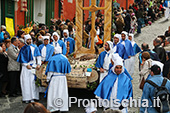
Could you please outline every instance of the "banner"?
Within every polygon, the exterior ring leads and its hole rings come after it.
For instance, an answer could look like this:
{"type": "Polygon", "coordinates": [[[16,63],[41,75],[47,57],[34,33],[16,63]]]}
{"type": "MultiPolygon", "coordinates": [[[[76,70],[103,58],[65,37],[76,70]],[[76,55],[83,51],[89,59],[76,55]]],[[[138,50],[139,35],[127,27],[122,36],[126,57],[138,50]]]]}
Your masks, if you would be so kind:
{"type": "Polygon", "coordinates": [[[7,30],[12,38],[15,34],[14,29],[14,25],[13,18],[10,18],[6,17],[5,20],[6,28],[6,32],[7,30]]]}

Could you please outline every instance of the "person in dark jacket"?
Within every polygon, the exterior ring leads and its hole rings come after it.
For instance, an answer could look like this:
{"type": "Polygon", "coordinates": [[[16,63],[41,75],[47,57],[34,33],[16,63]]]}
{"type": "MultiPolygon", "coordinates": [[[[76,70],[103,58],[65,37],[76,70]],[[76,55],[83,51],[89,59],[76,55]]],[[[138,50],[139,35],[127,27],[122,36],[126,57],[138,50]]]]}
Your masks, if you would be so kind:
{"type": "Polygon", "coordinates": [[[166,60],[166,53],[165,49],[161,46],[161,39],[160,38],[156,38],[155,40],[154,38],[153,44],[155,48],[152,50],[156,52],[159,57],[160,60],[163,64],[166,60]]]}
{"type": "Polygon", "coordinates": [[[170,75],[169,77],[168,74],[170,71],[170,52],[167,52],[166,55],[166,62],[164,63],[163,72],[163,77],[166,77],[170,79],[170,75]]]}
{"type": "Polygon", "coordinates": [[[0,47],[0,97],[4,97],[4,94],[6,94],[6,88],[8,80],[8,73],[7,68],[8,62],[8,58],[7,53],[6,55],[3,51],[2,53],[2,47],[0,47]]]}

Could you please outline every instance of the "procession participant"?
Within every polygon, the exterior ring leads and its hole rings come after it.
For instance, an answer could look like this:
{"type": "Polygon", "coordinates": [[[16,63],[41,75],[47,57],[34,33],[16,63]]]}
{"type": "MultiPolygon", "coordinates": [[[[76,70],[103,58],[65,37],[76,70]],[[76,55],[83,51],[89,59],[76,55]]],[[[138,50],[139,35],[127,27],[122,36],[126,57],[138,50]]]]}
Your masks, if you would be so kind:
{"type": "Polygon", "coordinates": [[[70,50],[69,48],[69,54],[73,53],[75,48],[75,40],[73,38],[69,37],[69,32],[67,29],[63,30],[64,42],[67,48],[67,41],[69,41],[69,46],[70,50]]]}
{"type": "Polygon", "coordinates": [[[55,54],[49,61],[46,69],[46,73],[45,73],[47,76],[47,82],[49,82],[49,85],[47,91],[48,91],[47,104],[47,108],[50,112],[59,111],[67,111],[69,110],[68,105],[68,90],[66,76],[65,74],[68,73],[70,73],[71,69],[71,68],[70,64],[67,58],[62,54],[61,53],[61,48],[58,48],[55,54]],[[55,100],[58,101],[55,99],[61,99],[62,101],[63,102],[61,107],[55,106],[55,100]]]}
{"type": "MultiPolygon", "coordinates": [[[[132,76],[134,72],[135,64],[135,56],[131,56],[131,58],[127,59],[126,63],[127,61],[129,66],[130,64],[130,66],[131,67],[127,68],[130,75],[132,76]]],[[[129,34],[129,37],[128,38],[131,42],[135,55],[140,52],[141,52],[141,50],[139,46],[135,43],[134,38],[134,34],[129,34]]]]}
{"type": "Polygon", "coordinates": [[[42,63],[44,63],[48,61],[49,61],[53,54],[54,50],[54,46],[53,46],[50,44],[49,43],[50,37],[48,36],[43,36],[44,43],[42,44],[38,47],[40,51],[41,55],[41,59],[42,63]]]}
{"type": "Polygon", "coordinates": [[[121,37],[121,35],[119,34],[115,34],[114,36],[113,47],[113,51],[114,53],[118,53],[120,57],[122,57],[123,59],[125,51],[125,47],[120,43],[121,37]]]}
{"type": "Polygon", "coordinates": [[[60,40],[60,37],[57,32],[54,32],[51,38],[52,38],[53,42],[51,43],[54,47],[54,51],[56,51],[57,48],[61,48],[62,54],[65,55],[66,55],[67,49],[66,51],[66,46],[62,40],[60,40]]]}
{"type": "MultiPolygon", "coordinates": [[[[115,61],[114,60],[114,65],[111,69],[111,72],[104,78],[95,91],[94,94],[98,97],[102,99],[106,99],[110,101],[111,101],[111,99],[117,99],[121,100],[118,102],[121,103],[123,99],[130,99],[131,96],[132,98],[133,93],[132,84],[130,79],[124,72],[123,63],[123,59],[122,61],[121,57],[117,57],[115,61]]],[[[111,105],[107,106],[103,106],[105,107],[109,107],[114,110],[120,110],[124,113],[128,113],[127,108],[123,108],[123,107],[120,103],[120,107],[115,107],[113,102],[111,105]]]]}
{"type": "Polygon", "coordinates": [[[121,33],[121,38],[122,38],[120,42],[122,43],[120,44],[123,44],[125,48],[124,59],[123,57],[124,61],[124,65],[128,72],[129,72],[130,69],[128,68],[132,68],[131,67],[127,60],[125,59],[128,59],[133,56],[135,55],[134,52],[132,45],[130,41],[129,39],[128,41],[128,33],[124,31],[121,33]]]}
{"type": "Polygon", "coordinates": [[[29,35],[24,35],[25,40],[25,44],[21,49],[17,59],[17,62],[20,62],[22,64],[22,68],[20,78],[22,94],[22,98],[23,102],[29,103],[30,102],[34,102],[34,100],[39,100],[39,93],[38,88],[35,83],[35,70],[33,69],[39,69],[41,64],[41,55],[39,51],[38,47],[37,47],[30,43],[32,42],[31,37],[29,34],[28,34],[29,35]]]}
{"type": "Polygon", "coordinates": [[[112,51],[113,53],[112,49],[113,47],[113,43],[110,41],[108,41],[106,42],[104,47],[105,51],[101,52],[99,56],[95,65],[96,67],[100,69],[100,83],[102,81],[104,77],[108,74],[109,66],[109,65],[111,62],[111,56],[110,58],[112,51]]]}
{"type": "Polygon", "coordinates": [[[165,10],[165,19],[168,20],[170,15],[170,8],[169,10],[170,6],[170,1],[169,0],[165,0],[163,5],[165,10]]]}

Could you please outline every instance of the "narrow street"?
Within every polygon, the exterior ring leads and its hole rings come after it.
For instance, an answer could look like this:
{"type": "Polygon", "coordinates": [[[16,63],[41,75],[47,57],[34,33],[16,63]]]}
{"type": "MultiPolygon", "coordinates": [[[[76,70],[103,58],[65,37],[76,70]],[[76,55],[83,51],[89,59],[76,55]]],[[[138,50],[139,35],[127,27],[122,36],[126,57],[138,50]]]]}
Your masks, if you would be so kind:
{"type": "MultiPolygon", "coordinates": [[[[135,40],[138,45],[141,46],[142,43],[145,42],[149,44],[150,49],[153,49],[153,39],[154,39],[159,35],[163,35],[170,25],[170,19],[169,21],[165,21],[165,20],[163,17],[155,22],[150,26],[145,26],[147,27],[142,28],[142,33],[140,34],[136,34],[135,36],[135,40]]],[[[16,98],[14,97],[10,97],[10,99],[7,95],[5,98],[0,98],[0,113],[23,113],[24,109],[27,104],[23,104],[21,100],[22,98],[21,96],[16,98]]],[[[133,82],[132,80],[133,86],[133,90],[134,94],[133,94],[135,99],[139,99],[137,98],[142,96],[142,92],[139,88],[139,74],[138,65],[139,67],[138,58],[138,53],[136,56],[135,72],[133,76],[133,82]]],[[[76,97],[82,99],[90,99],[94,98],[93,92],[85,90],[79,89],[69,89],[69,96],[72,97],[76,97]]],[[[82,106],[79,108],[78,109],[77,104],[73,104],[68,113],[84,113],[84,109],[82,106]]],[[[46,100],[47,99],[43,98],[44,94],[40,94],[40,100],[39,102],[44,104],[46,107],[46,100]]],[[[138,113],[139,108],[129,108],[129,113],[138,113]]],[[[102,113],[102,108],[98,108],[98,112],[96,113],[102,113]]]]}

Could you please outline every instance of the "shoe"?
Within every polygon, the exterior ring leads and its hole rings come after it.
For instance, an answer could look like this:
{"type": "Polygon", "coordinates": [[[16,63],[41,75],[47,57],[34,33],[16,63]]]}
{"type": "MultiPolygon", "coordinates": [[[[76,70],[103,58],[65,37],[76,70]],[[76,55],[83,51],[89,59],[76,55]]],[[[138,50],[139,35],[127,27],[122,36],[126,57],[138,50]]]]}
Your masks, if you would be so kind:
{"type": "Polygon", "coordinates": [[[9,97],[17,97],[17,95],[15,94],[9,94],[9,97]]]}
{"type": "Polygon", "coordinates": [[[22,103],[28,104],[32,102],[28,100],[29,101],[22,101],[22,103]]]}

